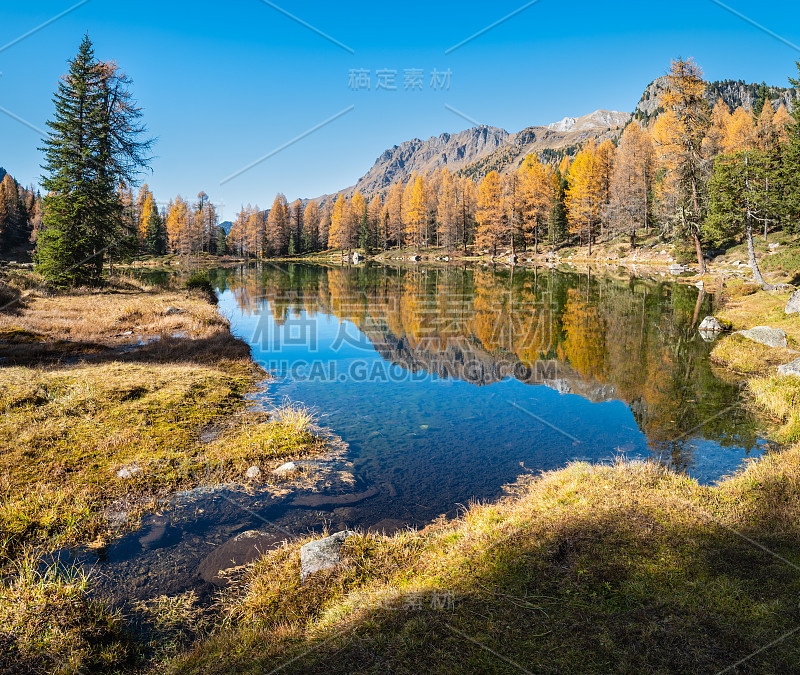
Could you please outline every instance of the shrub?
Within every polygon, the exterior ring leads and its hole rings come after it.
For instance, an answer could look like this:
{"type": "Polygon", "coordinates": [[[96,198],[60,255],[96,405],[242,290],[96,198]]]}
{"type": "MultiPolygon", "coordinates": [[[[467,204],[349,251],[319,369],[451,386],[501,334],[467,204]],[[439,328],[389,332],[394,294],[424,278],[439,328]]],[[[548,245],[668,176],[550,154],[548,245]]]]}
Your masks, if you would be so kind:
{"type": "Polygon", "coordinates": [[[201,292],[216,302],[216,296],[212,285],[206,272],[195,272],[189,277],[185,283],[185,288],[188,290],[196,290],[201,292]]]}

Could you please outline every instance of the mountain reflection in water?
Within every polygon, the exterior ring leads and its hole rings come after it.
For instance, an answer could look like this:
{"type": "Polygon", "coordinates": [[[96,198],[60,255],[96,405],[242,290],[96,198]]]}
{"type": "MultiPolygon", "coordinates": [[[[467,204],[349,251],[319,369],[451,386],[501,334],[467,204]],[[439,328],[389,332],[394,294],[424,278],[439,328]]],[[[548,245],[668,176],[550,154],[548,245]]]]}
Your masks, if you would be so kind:
{"type": "Polygon", "coordinates": [[[697,323],[712,310],[712,298],[691,286],[640,279],[623,280],[544,269],[441,268],[343,267],[297,264],[270,264],[213,271],[223,311],[232,319],[233,331],[251,344],[255,358],[279,377],[266,388],[270,398],[287,397],[313,406],[323,414],[322,420],[349,443],[353,460],[367,482],[386,483],[430,510],[447,511],[453,503],[494,496],[525,469],[537,471],[558,468],[573,460],[601,461],[623,454],[633,458],[652,458],[707,483],[722,477],[767,448],[754,421],[740,404],[740,383],[717,372],[708,358],[711,347],[696,334],[697,323]]]}

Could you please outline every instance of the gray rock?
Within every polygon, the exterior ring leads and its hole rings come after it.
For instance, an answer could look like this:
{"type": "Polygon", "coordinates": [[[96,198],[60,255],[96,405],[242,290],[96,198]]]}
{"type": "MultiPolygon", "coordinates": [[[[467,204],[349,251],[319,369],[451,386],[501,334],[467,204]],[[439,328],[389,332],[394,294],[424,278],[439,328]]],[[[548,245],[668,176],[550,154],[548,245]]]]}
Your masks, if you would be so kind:
{"type": "Polygon", "coordinates": [[[710,316],[706,316],[700,324],[698,328],[699,332],[724,332],[727,328],[716,317],[710,316]]]}
{"type": "Polygon", "coordinates": [[[344,530],[326,538],[308,543],[301,547],[301,581],[305,581],[308,576],[316,572],[332,569],[341,564],[340,550],[347,538],[355,535],[354,531],[344,530]]]}
{"type": "Polygon", "coordinates": [[[299,506],[317,508],[335,506],[342,506],[355,504],[375,496],[380,493],[376,487],[372,487],[363,492],[338,495],[331,495],[316,493],[306,494],[302,494],[294,498],[291,503],[294,506],[299,506]]]}
{"type": "Polygon", "coordinates": [[[250,563],[264,555],[268,551],[278,548],[283,542],[285,538],[278,534],[266,533],[255,530],[249,530],[234,537],[212,551],[200,564],[198,570],[199,576],[205,581],[220,586],[227,585],[228,579],[221,572],[250,563]]]}
{"type": "Polygon", "coordinates": [[[785,331],[764,326],[758,326],[747,330],[737,332],[741,335],[755,342],[774,348],[786,348],[788,344],[785,331]]]}
{"type": "Polygon", "coordinates": [[[283,475],[294,472],[298,469],[298,465],[293,462],[288,462],[273,470],[272,473],[276,475],[283,475]]]}
{"type": "Polygon", "coordinates": [[[680,264],[674,264],[669,267],[669,272],[674,275],[679,275],[687,271],[688,271],[688,267],[680,264]]]}
{"type": "Polygon", "coordinates": [[[790,297],[785,309],[786,314],[800,313],[800,290],[793,293],[790,297]]]}
{"type": "Polygon", "coordinates": [[[170,316],[184,313],[184,310],[174,307],[171,306],[166,309],[164,313],[165,316],[170,316]]]}
{"type": "Polygon", "coordinates": [[[784,376],[791,375],[800,376],[800,357],[794,361],[787,364],[782,365],[778,367],[778,374],[784,376]]]}
{"type": "Polygon", "coordinates": [[[352,260],[354,264],[358,264],[363,261],[364,261],[364,257],[358,252],[353,252],[352,256],[352,260]]]}
{"type": "Polygon", "coordinates": [[[142,471],[140,467],[133,465],[123,467],[116,472],[117,477],[123,479],[129,479],[142,471]]]}
{"type": "Polygon", "coordinates": [[[261,469],[255,465],[248,468],[245,475],[247,479],[256,480],[260,478],[261,474],[261,469]]]}
{"type": "Polygon", "coordinates": [[[779,243],[771,243],[769,244],[769,248],[772,252],[773,251],[781,246],[780,245],[779,243]]]}

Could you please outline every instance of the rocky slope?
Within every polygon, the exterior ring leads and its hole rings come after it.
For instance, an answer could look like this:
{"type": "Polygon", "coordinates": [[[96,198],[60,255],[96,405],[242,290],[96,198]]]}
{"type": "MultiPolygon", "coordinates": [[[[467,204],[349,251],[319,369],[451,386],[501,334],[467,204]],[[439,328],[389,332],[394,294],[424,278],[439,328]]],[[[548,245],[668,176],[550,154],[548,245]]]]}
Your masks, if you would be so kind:
{"type": "Polygon", "coordinates": [[[557,161],[565,154],[574,154],[580,145],[590,140],[598,142],[618,136],[631,118],[630,114],[616,111],[598,110],[592,113],[576,118],[567,117],[559,122],[543,126],[533,126],[511,135],[504,146],[464,167],[461,172],[469,176],[480,177],[493,170],[503,173],[507,173],[517,168],[528,154],[537,153],[545,159],[557,161]]]}
{"type": "MultiPolygon", "coordinates": [[[[588,140],[600,141],[618,136],[632,117],[647,123],[660,112],[659,99],[666,86],[666,77],[661,77],[648,84],[632,115],[624,112],[598,110],[581,117],[568,117],[545,126],[532,126],[515,133],[488,126],[477,126],[455,134],[446,133],[424,140],[416,138],[392,147],[381,154],[370,169],[355,185],[332,195],[324,195],[317,200],[325,202],[341,194],[350,195],[357,189],[366,196],[385,192],[392,183],[406,179],[413,173],[424,173],[446,167],[453,173],[460,173],[478,178],[493,170],[506,173],[516,168],[528,153],[537,153],[545,159],[557,161],[565,154],[573,154],[588,140]]],[[[731,80],[708,84],[706,98],[712,106],[720,96],[732,110],[740,105],[751,107],[757,99],[760,85],[731,80]]],[[[780,87],[769,87],[774,107],[782,103],[791,111],[799,90],[780,87]]]]}
{"type": "MultiPolygon", "coordinates": [[[[513,134],[495,127],[483,126],[474,127],[456,134],[445,133],[424,141],[416,138],[386,150],[376,161],[370,170],[353,186],[341,191],[348,196],[357,189],[364,195],[384,192],[395,182],[406,179],[413,173],[425,173],[446,167],[452,172],[463,172],[469,175],[482,175],[494,169],[504,171],[515,168],[529,152],[549,153],[561,153],[572,150],[590,138],[602,139],[618,134],[631,118],[629,113],[601,110],[576,118],[569,117],[550,125],[529,127],[513,134]]],[[[337,195],[324,195],[323,200],[337,195]]]]}
{"type": "MultiPolygon", "coordinates": [[[[721,96],[731,111],[740,106],[747,108],[752,108],[758,98],[758,93],[760,85],[753,83],[748,84],[740,80],[726,80],[709,83],[706,90],[706,99],[712,107],[721,96]]],[[[634,112],[634,116],[646,123],[660,112],[659,101],[661,94],[666,90],[667,77],[660,77],[649,84],[645,90],[634,112]]],[[[782,103],[786,106],[787,110],[792,111],[799,90],[789,88],[769,86],[770,96],[775,109],[782,103]]]]}
{"type": "Polygon", "coordinates": [[[364,194],[371,194],[383,190],[399,180],[404,180],[414,172],[425,173],[438,168],[447,167],[453,172],[491,153],[508,142],[510,135],[507,131],[495,127],[479,126],[455,134],[445,133],[424,141],[416,138],[386,150],[376,161],[368,173],[361,178],[355,187],[364,194]]]}

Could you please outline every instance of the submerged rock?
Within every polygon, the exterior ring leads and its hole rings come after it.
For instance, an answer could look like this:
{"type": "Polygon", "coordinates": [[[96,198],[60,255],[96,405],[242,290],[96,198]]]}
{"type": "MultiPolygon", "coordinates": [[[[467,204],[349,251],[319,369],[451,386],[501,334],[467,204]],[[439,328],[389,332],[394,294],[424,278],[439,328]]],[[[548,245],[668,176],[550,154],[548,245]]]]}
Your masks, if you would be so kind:
{"type": "Polygon", "coordinates": [[[785,348],[788,346],[786,333],[781,329],[776,329],[764,326],[757,326],[748,330],[741,331],[737,332],[744,337],[758,343],[775,348],[785,348]]]}
{"type": "Polygon", "coordinates": [[[354,536],[355,532],[348,530],[344,530],[326,538],[308,543],[301,547],[301,581],[305,581],[308,576],[316,572],[335,568],[341,563],[340,550],[347,538],[354,536]]]}
{"type": "Polygon", "coordinates": [[[791,375],[800,376],[800,357],[792,362],[782,365],[778,367],[778,374],[784,376],[791,375]]]}
{"type": "Polygon", "coordinates": [[[301,495],[294,498],[292,505],[318,508],[328,506],[341,506],[354,504],[374,496],[380,492],[373,487],[363,492],[357,493],[338,495],[312,494],[301,495]]]}
{"type": "Polygon", "coordinates": [[[205,581],[220,586],[227,585],[228,581],[221,573],[227,570],[248,564],[261,557],[267,552],[279,547],[286,538],[278,534],[267,533],[256,530],[249,530],[234,537],[218,547],[202,560],[198,568],[198,574],[205,581]]]}
{"type": "Polygon", "coordinates": [[[790,297],[785,309],[786,314],[800,313],[800,290],[793,293],[790,297]]]}

